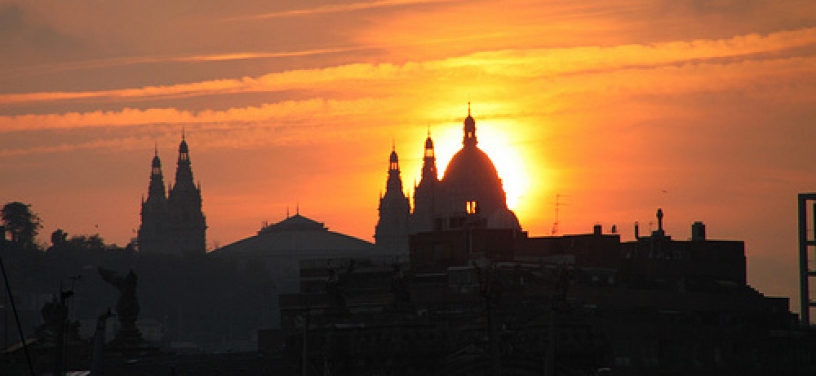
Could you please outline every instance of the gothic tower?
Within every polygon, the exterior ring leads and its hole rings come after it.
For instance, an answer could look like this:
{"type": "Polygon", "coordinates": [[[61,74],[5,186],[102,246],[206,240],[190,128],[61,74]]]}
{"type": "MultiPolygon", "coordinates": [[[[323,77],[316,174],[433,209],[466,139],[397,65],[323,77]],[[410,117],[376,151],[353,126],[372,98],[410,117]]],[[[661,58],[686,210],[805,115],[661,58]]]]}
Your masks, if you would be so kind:
{"type": "Polygon", "coordinates": [[[397,153],[392,145],[392,151],[390,155],[387,185],[385,195],[380,198],[379,207],[379,220],[376,226],[375,233],[375,241],[378,247],[386,251],[393,252],[408,252],[408,221],[410,213],[410,206],[408,198],[404,195],[397,153]]]}
{"type": "Polygon", "coordinates": [[[415,233],[431,231],[434,229],[435,205],[435,197],[439,180],[436,165],[436,161],[433,141],[429,131],[425,144],[421,179],[419,185],[415,187],[414,200],[414,211],[411,217],[410,225],[410,233],[415,233]]]}
{"type": "Polygon", "coordinates": [[[170,190],[168,200],[171,241],[171,249],[173,253],[178,255],[201,254],[206,253],[206,221],[202,209],[202,201],[200,187],[194,184],[188,145],[183,135],[180,145],[175,182],[170,190]]]}
{"type": "Polygon", "coordinates": [[[161,252],[168,248],[168,214],[168,203],[165,191],[161,162],[156,148],[152,163],[148,196],[146,200],[142,199],[141,212],[141,224],[137,236],[140,251],[147,252],[161,252]]]}

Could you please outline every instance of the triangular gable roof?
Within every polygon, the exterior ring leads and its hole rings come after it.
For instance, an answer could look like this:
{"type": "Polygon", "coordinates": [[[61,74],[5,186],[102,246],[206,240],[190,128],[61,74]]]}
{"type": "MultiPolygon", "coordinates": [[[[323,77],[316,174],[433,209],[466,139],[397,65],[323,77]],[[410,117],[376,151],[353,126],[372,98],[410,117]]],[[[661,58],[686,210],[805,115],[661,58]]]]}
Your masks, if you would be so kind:
{"type": "Polygon", "coordinates": [[[271,232],[300,231],[328,231],[328,227],[325,227],[324,223],[318,222],[303,216],[298,213],[295,216],[289,217],[282,221],[270,226],[267,226],[260,230],[259,234],[271,232]]]}

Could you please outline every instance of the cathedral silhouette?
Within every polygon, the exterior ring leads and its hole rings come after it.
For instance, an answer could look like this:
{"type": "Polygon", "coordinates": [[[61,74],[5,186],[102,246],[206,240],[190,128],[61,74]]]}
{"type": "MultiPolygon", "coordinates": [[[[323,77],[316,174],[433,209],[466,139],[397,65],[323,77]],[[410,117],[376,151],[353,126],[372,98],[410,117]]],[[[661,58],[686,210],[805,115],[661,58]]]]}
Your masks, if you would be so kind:
{"type": "Polygon", "coordinates": [[[410,235],[425,232],[455,229],[467,226],[521,230],[517,217],[506,205],[506,195],[496,169],[488,155],[477,147],[476,124],[468,103],[468,114],[464,121],[463,147],[453,156],[446,169],[442,179],[438,178],[433,141],[429,133],[425,143],[422,172],[420,183],[414,187],[414,203],[412,212],[409,200],[403,191],[397,152],[393,146],[389,161],[388,177],[385,194],[379,200],[379,218],[375,231],[376,244],[383,249],[408,252],[410,235]]]}
{"type": "Polygon", "coordinates": [[[166,194],[160,159],[156,148],[152,162],[148,198],[142,200],[141,213],[141,223],[137,237],[139,250],[144,253],[169,254],[180,256],[201,255],[206,254],[206,220],[202,210],[201,187],[194,184],[188,145],[183,134],[179,152],[174,186],[169,186],[166,194]]]}

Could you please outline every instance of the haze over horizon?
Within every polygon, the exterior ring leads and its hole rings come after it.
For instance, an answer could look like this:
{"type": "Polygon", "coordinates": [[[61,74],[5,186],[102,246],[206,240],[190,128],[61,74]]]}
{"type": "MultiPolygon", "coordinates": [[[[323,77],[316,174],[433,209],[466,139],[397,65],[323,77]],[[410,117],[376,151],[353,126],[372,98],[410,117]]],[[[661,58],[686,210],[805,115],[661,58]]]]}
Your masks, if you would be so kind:
{"type": "Polygon", "coordinates": [[[0,5],[0,149],[0,200],[26,202],[43,219],[42,244],[57,227],[73,235],[99,233],[106,241],[126,245],[139,225],[140,198],[147,194],[150,163],[156,147],[162,160],[166,184],[172,181],[182,129],[189,144],[194,178],[201,183],[210,248],[254,235],[264,221],[278,222],[295,209],[337,231],[372,241],[379,193],[385,189],[388,156],[394,141],[407,191],[419,179],[423,142],[429,129],[435,141],[439,172],[461,145],[461,126],[471,101],[480,147],[493,159],[505,184],[509,204],[532,237],[551,233],[556,197],[561,194],[559,234],[591,232],[593,224],[616,225],[624,240],[631,240],[635,220],[646,233],[658,207],[664,210],[667,233],[677,239],[689,238],[691,222],[704,221],[711,239],[745,240],[750,284],[765,294],[791,297],[791,310],[798,312],[796,194],[816,190],[816,122],[816,4],[810,1],[730,0],[643,1],[508,1],[504,2],[441,0],[319,1],[183,1],[100,2],[87,0],[30,2],[1,0],[0,5]]]}

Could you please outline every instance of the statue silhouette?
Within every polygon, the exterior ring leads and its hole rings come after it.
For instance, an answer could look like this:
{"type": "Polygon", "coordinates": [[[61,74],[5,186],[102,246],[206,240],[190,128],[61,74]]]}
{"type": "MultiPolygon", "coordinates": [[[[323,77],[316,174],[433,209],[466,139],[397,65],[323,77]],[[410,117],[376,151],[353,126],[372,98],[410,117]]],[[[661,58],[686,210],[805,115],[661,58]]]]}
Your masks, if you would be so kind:
{"type": "Polygon", "coordinates": [[[121,325],[119,330],[116,335],[115,341],[123,345],[137,345],[141,340],[141,334],[135,324],[140,308],[136,295],[137,277],[132,268],[124,278],[114,271],[99,267],[98,270],[100,275],[104,280],[118,289],[120,294],[116,304],[116,312],[121,325]]]}

